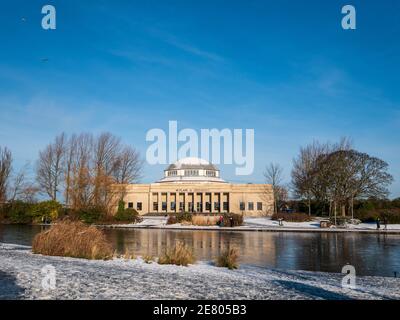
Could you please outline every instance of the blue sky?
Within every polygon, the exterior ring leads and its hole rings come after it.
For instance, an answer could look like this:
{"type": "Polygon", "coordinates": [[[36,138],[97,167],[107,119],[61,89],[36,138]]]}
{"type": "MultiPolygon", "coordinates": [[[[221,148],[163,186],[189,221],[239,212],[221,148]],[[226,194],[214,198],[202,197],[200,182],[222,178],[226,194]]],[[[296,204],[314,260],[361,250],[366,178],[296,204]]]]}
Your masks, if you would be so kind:
{"type": "MultiPolygon", "coordinates": [[[[258,183],[263,182],[262,172],[268,162],[279,162],[285,169],[285,177],[289,182],[291,163],[300,146],[315,140],[335,141],[344,136],[352,137],[356,148],[386,160],[396,180],[392,186],[392,197],[400,197],[400,1],[395,1],[202,1],[26,1],[3,1],[0,20],[0,145],[6,145],[13,151],[17,166],[36,158],[38,151],[60,132],[95,132],[110,131],[145,154],[148,144],[144,137],[150,128],[168,128],[168,120],[177,120],[179,129],[187,128],[255,128],[255,170],[252,176],[240,177],[234,175],[234,166],[222,166],[222,175],[226,180],[258,183]],[[41,6],[52,3],[57,9],[57,30],[47,32],[41,28],[41,6]],[[357,9],[357,30],[342,30],[341,25],[341,7],[352,3],[357,9]]],[[[164,166],[145,165],[143,182],[151,182],[161,177],[164,166]]]]}

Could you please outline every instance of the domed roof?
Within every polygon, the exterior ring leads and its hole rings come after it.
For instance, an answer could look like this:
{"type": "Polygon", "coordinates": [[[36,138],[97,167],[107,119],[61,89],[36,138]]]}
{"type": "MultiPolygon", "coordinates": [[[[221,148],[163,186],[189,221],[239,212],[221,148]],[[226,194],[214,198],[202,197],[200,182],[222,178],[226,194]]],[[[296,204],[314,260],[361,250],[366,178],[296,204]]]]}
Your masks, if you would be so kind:
{"type": "Polygon", "coordinates": [[[184,183],[191,182],[189,183],[226,182],[220,178],[219,171],[217,167],[207,161],[206,160],[194,157],[187,157],[179,160],[172,164],[168,166],[164,173],[164,178],[163,178],[157,182],[162,183],[168,182],[179,183],[184,183]]]}
{"type": "Polygon", "coordinates": [[[211,164],[207,161],[206,160],[195,157],[187,157],[179,160],[169,166],[166,170],[187,169],[196,169],[215,170],[219,170],[212,164],[211,164]]]}

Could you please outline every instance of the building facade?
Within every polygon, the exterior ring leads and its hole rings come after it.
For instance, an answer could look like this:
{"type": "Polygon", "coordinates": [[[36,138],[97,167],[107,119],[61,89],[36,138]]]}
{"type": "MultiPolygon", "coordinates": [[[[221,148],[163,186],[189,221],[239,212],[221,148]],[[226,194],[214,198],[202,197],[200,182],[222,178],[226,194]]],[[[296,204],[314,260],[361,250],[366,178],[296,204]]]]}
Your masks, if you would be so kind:
{"type": "Polygon", "coordinates": [[[169,166],[164,172],[164,177],[155,183],[149,184],[133,184],[127,186],[125,200],[127,207],[137,210],[139,214],[156,213],[165,213],[187,212],[211,214],[226,213],[235,213],[247,216],[258,216],[271,215],[273,211],[273,197],[272,186],[267,184],[232,184],[221,179],[220,172],[216,166],[198,158],[184,158],[169,166]]]}

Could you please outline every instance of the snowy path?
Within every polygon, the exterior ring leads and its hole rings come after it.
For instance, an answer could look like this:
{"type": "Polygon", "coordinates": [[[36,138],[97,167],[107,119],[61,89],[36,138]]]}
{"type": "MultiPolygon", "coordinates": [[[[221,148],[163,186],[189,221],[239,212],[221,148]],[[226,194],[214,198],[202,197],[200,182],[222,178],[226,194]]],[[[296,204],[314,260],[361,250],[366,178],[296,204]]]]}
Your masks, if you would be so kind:
{"type": "Polygon", "coordinates": [[[142,222],[135,224],[122,224],[102,226],[100,227],[123,228],[144,228],[167,229],[202,230],[217,230],[240,231],[275,231],[308,232],[347,232],[370,233],[400,234],[400,224],[392,224],[387,226],[387,230],[384,230],[384,226],[382,224],[380,230],[376,230],[376,223],[361,223],[358,225],[350,225],[346,228],[320,228],[319,217],[309,222],[283,222],[283,226],[279,226],[278,221],[271,220],[269,217],[245,217],[243,226],[231,228],[215,226],[197,226],[177,223],[172,225],[166,225],[167,219],[165,216],[160,217],[144,216],[142,222]]]}
{"type": "Polygon", "coordinates": [[[341,289],[342,274],[338,274],[264,269],[245,266],[233,271],[203,263],[199,263],[188,267],[182,267],[144,263],[141,259],[127,261],[122,259],[107,261],[93,261],[78,259],[33,255],[28,247],[0,243],[0,299],[400,299],[400,279],[379,277],[357,277],[357,290],[341,289]],[[42,277],[41,268],[49,264],[56,268],[57,276],[56,291],[45,291],[41,285],[42,277]]]}

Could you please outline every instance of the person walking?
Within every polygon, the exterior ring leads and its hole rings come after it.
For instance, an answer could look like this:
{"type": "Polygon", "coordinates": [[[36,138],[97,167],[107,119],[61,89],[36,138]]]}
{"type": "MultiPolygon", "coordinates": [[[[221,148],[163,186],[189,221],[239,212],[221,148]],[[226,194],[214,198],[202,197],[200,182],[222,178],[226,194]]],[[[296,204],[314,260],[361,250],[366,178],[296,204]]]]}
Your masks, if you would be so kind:
{"type": "Polygon", "coordinates": [[[380,227],[380,218],[378,217],[376,221],[377,228],[379,231],[380,227]]]}
{"type": "Polygon", "coordinates": [[[384,228],[384,230],[387,230],[387,221],[388,223],[387,218],[385,215],[383,218],[384,228]]]}
{"type": "Polygon", "coordinates": [[[230,219],[230,227],[234,227],[234,224],[233,217],[228,218],[230,219]]]}

